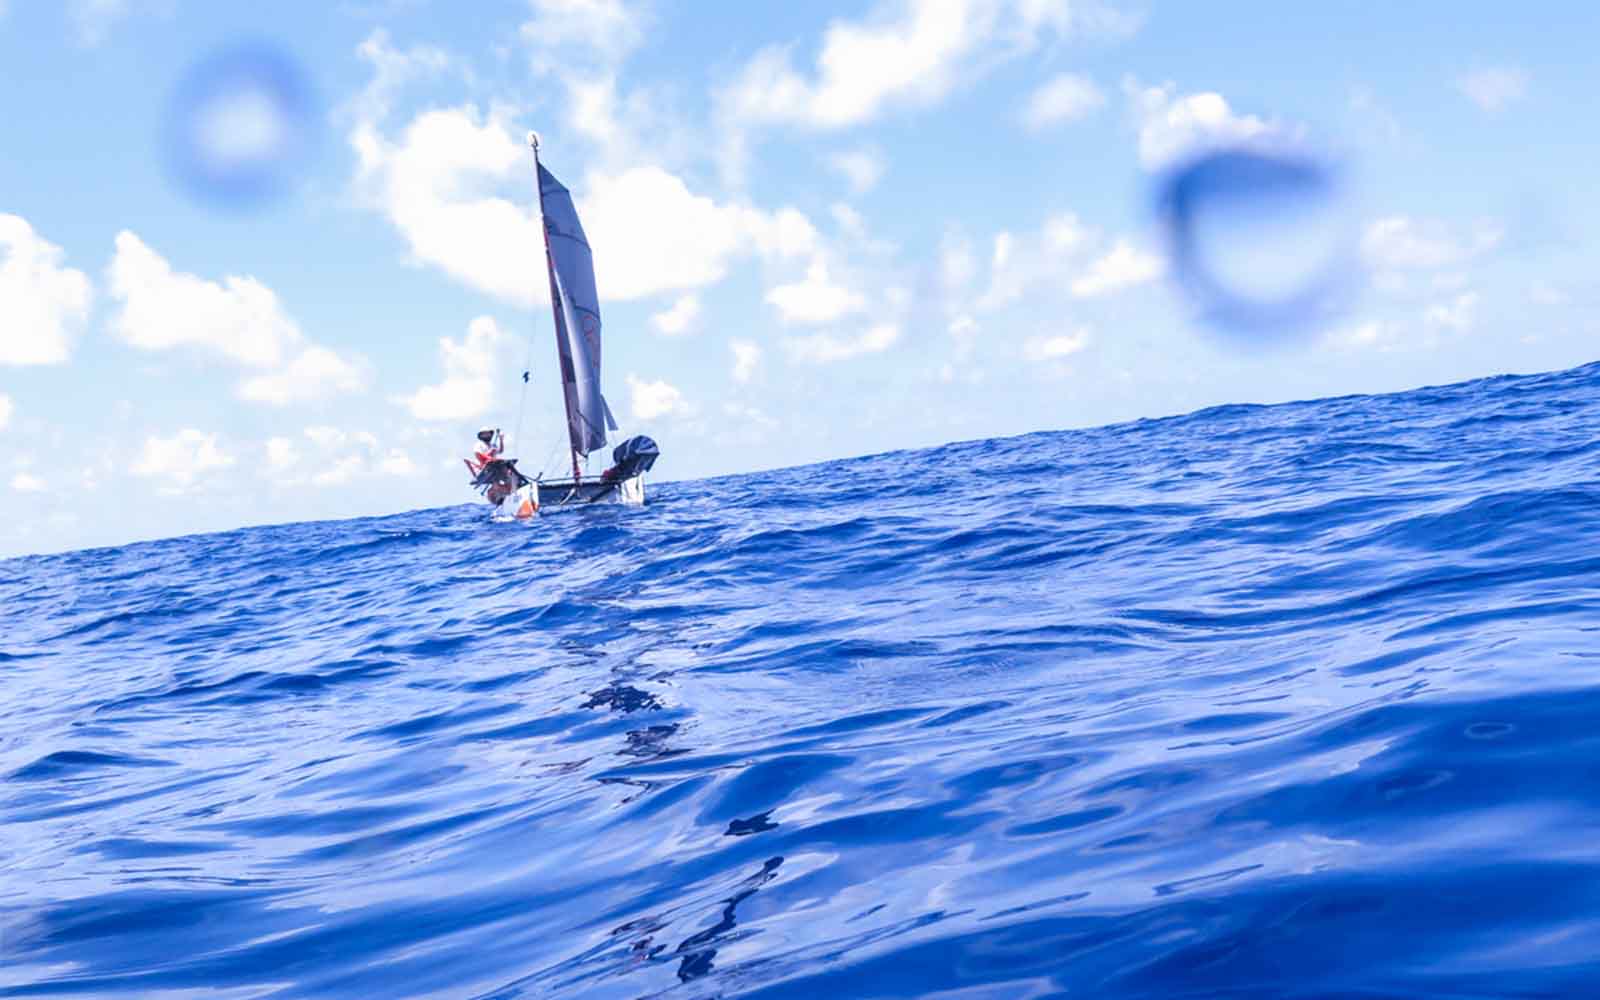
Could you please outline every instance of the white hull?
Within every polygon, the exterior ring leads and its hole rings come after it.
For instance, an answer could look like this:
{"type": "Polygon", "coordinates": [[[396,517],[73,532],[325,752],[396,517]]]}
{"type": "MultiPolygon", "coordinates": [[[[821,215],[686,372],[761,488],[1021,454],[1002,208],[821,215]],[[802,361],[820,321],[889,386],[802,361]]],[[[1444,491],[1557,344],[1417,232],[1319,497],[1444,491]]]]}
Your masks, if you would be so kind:
{"type": "Polygon", "coordinates": [[[643,506],[645,502],[645,475],[641,474],[613,484],[594,479],[581,481],[575,487],[571,480],[557,481],[541,481],[538,485],[539,507],[542,513],[558,509],[588,506],[592,504],[621,504],[629,506],[643,506]]]}

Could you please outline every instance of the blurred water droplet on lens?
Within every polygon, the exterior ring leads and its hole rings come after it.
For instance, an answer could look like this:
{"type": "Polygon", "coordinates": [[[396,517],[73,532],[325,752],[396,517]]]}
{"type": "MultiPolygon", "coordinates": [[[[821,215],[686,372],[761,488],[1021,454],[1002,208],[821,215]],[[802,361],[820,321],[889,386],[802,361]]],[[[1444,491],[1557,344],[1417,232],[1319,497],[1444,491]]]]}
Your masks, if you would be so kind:
{"type": "Polygon", "coordinates": [[[1355,271],[1353,220],[1338,172],[1330,162],[1302,152],[1238,148],[1211,151],[1170,172],[1159,188],[1158,207],[1167,231],[1173,273],[1199,306],[1202,316],[1225,332],[1259,341],[1281,339],[1313,328],[1336,313],[1355,271]]]}
{"type": "Polygon", "coordinates": [[[187,192],[207,202],[233,208],[256,208],[284,192],[307,159],[314,136],[314,102],[307,78],[291,55],[270,43],[254,42],[232,46],[203,59],[190,68],[176,90],[169,113],[167,144],[172,170],[187,192]]]}

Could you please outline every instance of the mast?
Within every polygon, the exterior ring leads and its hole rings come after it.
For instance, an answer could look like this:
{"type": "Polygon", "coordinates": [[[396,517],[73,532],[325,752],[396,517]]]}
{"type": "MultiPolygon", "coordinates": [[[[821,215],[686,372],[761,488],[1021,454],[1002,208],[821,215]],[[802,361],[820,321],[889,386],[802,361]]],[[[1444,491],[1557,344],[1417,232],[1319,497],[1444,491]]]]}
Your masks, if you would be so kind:
{"type": "MultiPolygon", "coordinates": [[[[565,380],[565,370],[561,367],[562,355],[560,338],[562,326],[559,314],[560,302],[554,265],[550,247],[548,224],[546,223],[542,180],[539,174],[539,135],[531,130],[528,134],[528,142],[533,151],[535,162],[535,180],[539,203],[541,228],[546,252],[547,272],[549,282],[554,334],[557,340],[558,354],[558,373],[565,380]]],[[[569,442],[574,486],[581,478],[577,448],[571,448],[569,442]]],[[[569,429],[573,423],[572,405],[563,384],[563,401],[569,429]]]]}

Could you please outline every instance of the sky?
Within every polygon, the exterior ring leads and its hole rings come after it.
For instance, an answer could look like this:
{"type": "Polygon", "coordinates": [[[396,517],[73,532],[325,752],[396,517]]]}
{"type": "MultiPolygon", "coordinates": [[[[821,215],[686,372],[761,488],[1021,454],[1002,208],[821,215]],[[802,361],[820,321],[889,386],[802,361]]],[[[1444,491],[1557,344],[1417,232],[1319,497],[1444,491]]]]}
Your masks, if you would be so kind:
{"type": "Polygon", "coordinates": [[[541,135],[541,161],[572,190],[594,253],[605,327],[603,389],[626,434],[648,433],[662,445],[656,479],[692,479],[935,444],[1168,415],[1211,405],[1390,391],[1493,374],[1568,368],[1600,357],[1600,199],[1594,181],[1597,8],[1579,3],[1270,4],[1048,0],[905,0],[777,5],[619,0],[370,0],[229,4],[179,0],[0,0],[0,122],[0,558],[285,521],[374,515],[474,501],[461,461],[480,425],[505,427],[525,468],[562,468],[563,429],[529,131],[541,135]],[[1223,225],[1247,271],[1300,257],[1338,274],[1339,293],[1288,337],[1227,330],[1190,293],[1170,252],[1155,192],[1193,157],[1235,146],[1308,152],[1337,171],[1339,193],[1318,208],[1329,243],[1223,225]]]}

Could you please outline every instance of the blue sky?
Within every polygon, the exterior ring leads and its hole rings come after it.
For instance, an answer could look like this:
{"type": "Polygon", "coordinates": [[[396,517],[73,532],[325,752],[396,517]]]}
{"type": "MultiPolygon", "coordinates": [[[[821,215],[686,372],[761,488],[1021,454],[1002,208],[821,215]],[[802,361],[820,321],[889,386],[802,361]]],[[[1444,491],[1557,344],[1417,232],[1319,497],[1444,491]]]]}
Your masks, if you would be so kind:
{"type": "Polygon", "coordinates": [[[0,557],[286,520],[377,514],[471,500],[459,461],[479,424],[517,425],[519,373],[532,344],[533,389],[516,451],[533,467],[559,456],[561,425],[527,129],[544,135],[543,161],[573,190],[593,245],[606,324],[605,391],[626,432],[649,432],[662,444],[661,478],[694,478],[892,449],[1177,413],[1208,405],[1391,390],[1494,373],[1562,368],[1595,359],[1597,339],[1592,45],[1600,19],[1590,4],[1090,4],[1063,0],[897,0],[825,6],[526,0],[461,5],[405,0],[243,5],[176,0],[0,0],[0,117],[7,131],[0,166],[0,557]],[[1347,302],[1306,336],[1278,345],[1216,335],[1172,281],[1151,197],[1162,170],[1201,149],[1286,136],[1328,152],[1350,181],[1335,214],[1349,235],[1347,302]],[[304,116],[276,116],[232,91],[217,148],[273,166],[281,183],[250,203],[222,199],[175,167],[175,124],[198,120],[180,98],[197,67],[264,50],[304,89],[304,116]]]}

